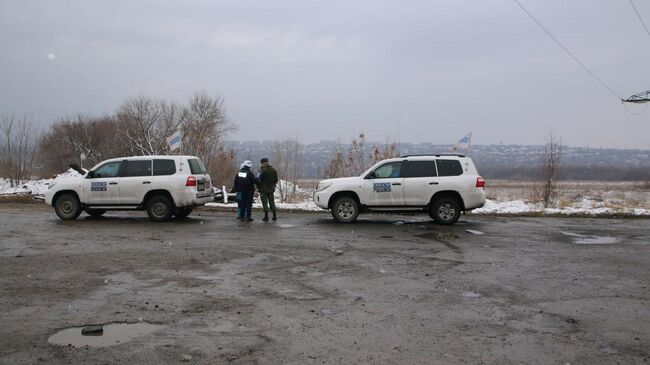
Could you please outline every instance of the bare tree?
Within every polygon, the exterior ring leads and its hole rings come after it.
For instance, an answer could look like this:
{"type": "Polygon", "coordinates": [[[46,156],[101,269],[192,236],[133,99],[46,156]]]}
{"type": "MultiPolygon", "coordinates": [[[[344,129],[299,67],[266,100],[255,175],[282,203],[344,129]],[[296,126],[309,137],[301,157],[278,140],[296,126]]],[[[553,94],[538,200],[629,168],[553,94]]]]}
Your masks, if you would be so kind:
{"type": "Polygon", "coordinates": [[[398,157],[399,153],[396,143],[387,143],[383,146],[379,145],[373,145],[371,152],[366,153],[366,142],[364,133],[360,133],[357,138],[353,138],[348,147],[347,151],[344,152],[342,147],[339,145],[334,157],[329,163],[326,170],[326,177],[333,178],[333,177],[350,176],[358,175],[364,171],[373,164],[384,159],[398,157]]]}
{"type": "Polygon", "coordinates": [[[336,151],[333,159],[329,161],[328,165],[325,172],[325,178],[333,178],[340,177],[344,176],[345,172],[345,156],[339,144],[336,151]]]}
{"type": "Polygon", "coordinates": [[[19,119],[14,115],[4,114],[0,116],[0,133],[2,140],[0,143],[0,173],[9,179],[11,186],[15,186],[32,177],[36,154],[40,138],[40,131],[27,116],[19,119]]]}
{"type": "Polygon", "coordinates": [[[92,166],[106,159],[128,155],[132,152],[130,146],[123,143],[115,121],[111,116],[95,117],[79,115],[60,119],[45,132],[39,146],[39,161],[45,168],[44,174],[53,174],[66,170],[70,163],[74,162],[87,167],[92,166]],[[81,154],[86,155],[86,161],[81,161],[81,154]]]}
{"type": "Polygon", "coordinates": [[[203,92],[196,93],[191,97],[188,105],[183,109],[181,126],[183,133],[183,153],[195,155],[201,158],[209,170],[212,164],[216,159],[222,144],[223,138],[228,134],[236,130],[236,126],[228,120],[225,114],[223,98],[210,96],[203,92]]]}
{"type": "Polygon", "coordinates": [[[217,152],[208,169],[210,175],[214,186],[219,187],[224,186],[231,187],[233,181],[233,177],[238,172],[238,167],[235,160],[236,156],[235,150],[226,148],[223,145],[218,148],[217,152]]]}
{"type": "Polygon", "coordinates": [[[385,159],[394,158],[401,156],[396,142],[388,143],[387,141],[383,146],[379,145],[374,145],[372,149],[371,155],[371,159],[373,164],[385,159]]]}
{"type": "Polygon", "coordinates": [[[562,154],[562,149],[561,140],[550,131],[547,142],[540,157],[540,198],[545,208],[549,207],[555,199],[557,191],[556,175],[559,167],[562,154]]]}
{"type": "Polygon", "coordinates": [[[116,116],[117,130],[124,144],[130,146],[130,155],[149,155],[162,154],[168,151],[166,138],[174,132],[181,125],[181,116],[179,112],[179,107],[173,103],[169,103],[143,96],[130,98],[120,105],[116,116]]]}
{"type": "Polygon", "coordinates": [[[272,163],[275,167],[280,181],[277,188],[280,198],[280,202],[284,202],[292,200],[297,194],[298,181],[302,176],[302,161],[303,145],[300,137],[288,138],[275,142],[273,149],[272,163]],[[290,184],[286,184],[287,180],[290,184]]]}
{"type": "Polygon", "coordinates": [[[73,118],[63,118],[50,127],[40,145],[40,159],[50,174],[65,170],[71,162],[80,162],[80,155],[84,154],[88,157],[85,163],[92,165],[109,158],[134,155],[150,155],[170,153],[167,138],[180,129],[183,134],[182,153],[196,155],[202,158],[208,170],[218,175],[217,167],[224,165],[234,152],[225,150],[222,142],[225,136],[237,127],[226,118],[222,98],[209,96],[204,93],[196,93],[189,101],[187,106],[143,96],[130,98],[121,104],[114,115],[99,117],[92,117],[79,115],[73,118]]]}

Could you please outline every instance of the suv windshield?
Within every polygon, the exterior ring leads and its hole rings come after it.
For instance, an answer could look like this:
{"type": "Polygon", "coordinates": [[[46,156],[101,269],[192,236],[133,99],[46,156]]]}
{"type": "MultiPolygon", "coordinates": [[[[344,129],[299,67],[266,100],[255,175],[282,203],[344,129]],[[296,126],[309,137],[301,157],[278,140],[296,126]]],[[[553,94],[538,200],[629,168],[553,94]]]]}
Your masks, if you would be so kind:
{"type": "Polygon", "coordinates": [[[204,174],[206,173],[206,169],[203,163],[200,159],[189,159],[188,161],[190,168],[192,174],[204,174]]]}

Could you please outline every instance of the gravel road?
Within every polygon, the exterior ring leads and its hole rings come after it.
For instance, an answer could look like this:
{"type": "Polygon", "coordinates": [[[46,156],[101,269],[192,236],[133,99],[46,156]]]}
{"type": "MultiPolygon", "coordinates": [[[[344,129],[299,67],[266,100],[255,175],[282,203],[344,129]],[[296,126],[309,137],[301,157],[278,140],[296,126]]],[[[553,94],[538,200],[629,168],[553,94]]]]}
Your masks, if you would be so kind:
{"type": "Polygon", "coordinates": [[[650,355],[650,219],[541,218],[464,216],[455,227],[436,225],[424,216],[365,215],[354,225],[335,224],[328,214],[281,213],[279,222],[237,222],[231,212],[200,210],[184,221],[151,223],[143,212],[111,213],[99,220],[83,216],[69,223],[57,219],[51,208],[40,205],[6,204],[0,207],[0,364],[112,364],[223,363],[342,364],[559,363],[563,364],[648,363],[650,355]],[[82,330],[69,328],[102,324],[104,337],[74,336],[82,330]],[[99,341],[90,346],[82,340],[99,341]]]}

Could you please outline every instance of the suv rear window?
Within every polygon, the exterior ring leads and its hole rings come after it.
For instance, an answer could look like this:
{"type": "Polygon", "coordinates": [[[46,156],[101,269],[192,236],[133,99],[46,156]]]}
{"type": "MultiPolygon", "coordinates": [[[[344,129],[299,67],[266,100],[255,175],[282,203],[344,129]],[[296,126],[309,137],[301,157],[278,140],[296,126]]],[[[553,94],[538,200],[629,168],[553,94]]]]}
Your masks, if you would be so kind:
{"type": "Polygon", "coordinates": [[[150,160],[126,160],[126,166],[124,170],[123,177],[149,176],[153,175],[151,169],[152,161],[150,160]]]}
{"type": "Polygon", "coordinates": [[[164,159],[166,160],[160,159],[153,159],[153,175],[155,176],[172,175],[176,173],[176,168],[174,160],[164,159]]]}
{"type": "Polygon", "coordinates": [[[205,174],[206,170],[204,165],[202,161],[198,159],[190,159],[189,158],[188,163],[190,167],[190,170],[192,174],[205,174]]]}
{"type": "Polygon", "coordinates": [[[406,170],[405,177],[409,178],[424,177],[433,177],[437,176],[436,167],[435,161],[431,160],[432,161],[407,161],[406,166],[406,170]]]}
{"type": "Polygon", "coordinates": [[[445,160],[439,159],[436,160],[438,172],[439,176],[458,176],[463,174],[463,169],[459,160],[445,160]]]}

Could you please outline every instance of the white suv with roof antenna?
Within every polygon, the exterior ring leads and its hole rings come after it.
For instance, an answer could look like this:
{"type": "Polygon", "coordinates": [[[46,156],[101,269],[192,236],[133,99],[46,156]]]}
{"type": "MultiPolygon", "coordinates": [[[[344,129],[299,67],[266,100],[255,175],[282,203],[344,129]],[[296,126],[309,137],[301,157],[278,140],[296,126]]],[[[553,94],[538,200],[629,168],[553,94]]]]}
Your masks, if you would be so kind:
{"type": "Polygon", "coordinates": [[[82,176],[57,178],[49,187],[45,195],[46,204],[53,206],[57,215],[63,220],[76,219],[84,209],[92,217],[102,216],[107,210],[146,210],[150,218],[155,221],[163,221],[172,217],[183,218],[189,215],[195,207],[212,201],[213,195],[210,178],[202,161],[196,156],[138,156],[109,159],[100,163],[88,171],[77,168],[82,176]]]}
{"type": "Polygon", "coordinates": [[[477,171],[471,158],[457,154],[435,154],[433,155],[410,155],[380,161],[359,176],[321,180],[314,195],[314,202],[321,208],[330,209],[335,220],[342,223],[350,223],[355,221],[360,213],[368,211],[397,212],[426,212],[439,224],[454,224],[459,218],[461,212],[482,207],[485,203],[484,181],[477,171]]]}

